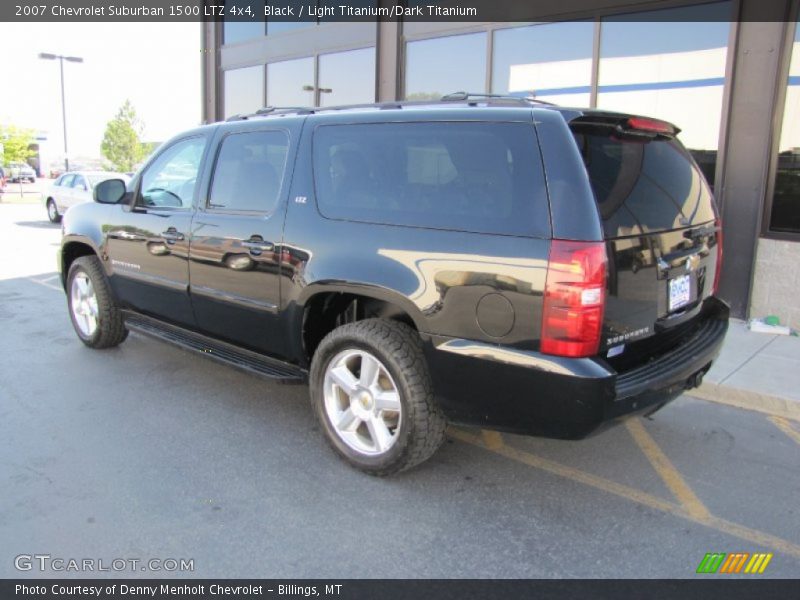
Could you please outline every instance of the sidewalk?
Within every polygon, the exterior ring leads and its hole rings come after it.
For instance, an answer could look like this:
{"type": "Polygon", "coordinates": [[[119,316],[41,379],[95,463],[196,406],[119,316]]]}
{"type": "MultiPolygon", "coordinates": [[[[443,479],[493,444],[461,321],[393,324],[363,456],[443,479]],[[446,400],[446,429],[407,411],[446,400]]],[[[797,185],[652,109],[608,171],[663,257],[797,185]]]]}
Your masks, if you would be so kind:
{"type": "Polygon", "coordinates": [[[686,392],[690,396],[783,417],[800,420],[800,337],[767,334],[751,332],[743,321],[731,320],[727,336],[720,356],[706,376],[702,387],[686,392]]]}

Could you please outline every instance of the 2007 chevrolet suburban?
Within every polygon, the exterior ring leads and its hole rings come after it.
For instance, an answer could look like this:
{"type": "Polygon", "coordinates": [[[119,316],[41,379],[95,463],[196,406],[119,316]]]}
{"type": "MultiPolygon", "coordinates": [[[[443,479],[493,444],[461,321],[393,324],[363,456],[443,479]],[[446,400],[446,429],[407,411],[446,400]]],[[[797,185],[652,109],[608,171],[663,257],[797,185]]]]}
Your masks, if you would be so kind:
{"type": "Polygon", "coordinates": [[[443,441],[446,421],[559,438],[582,438],[625,415],[655,411],[687,388],[698,385],[718,353],[727,328],[728,307],[715,297],[721,265],[722,231],[710,189],[670,123],[638,116],[558,107],[521,99],[458,93],[438,101],[315,109],[269,109],[184,133],[163,145],[127,185],[118,179],[104,182],[94,191],[97,202],[78,206],[65,214],[59,263],[72,321],[79,338],[93,349],[116,346],[132,328],[268,377],[309,383],[312,405],[333,448],[354,466],[373,474],[391,474],[427,460],[443,441]]]}

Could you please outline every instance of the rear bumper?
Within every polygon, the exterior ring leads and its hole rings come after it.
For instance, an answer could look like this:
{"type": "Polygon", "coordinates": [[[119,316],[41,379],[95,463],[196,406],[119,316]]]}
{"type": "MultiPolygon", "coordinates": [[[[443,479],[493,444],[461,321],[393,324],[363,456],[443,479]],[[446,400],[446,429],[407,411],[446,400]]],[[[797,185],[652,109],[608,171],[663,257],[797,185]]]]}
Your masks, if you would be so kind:
{"type": "Polygon", "coordinates": [[[727,330],[729,311],[727,305],[712,297],[707,302],[697,328],[681,341],[680,345],[647,364],[623,373],[618,373],[600,358],[570,359],[467,340],[426,336],[425,351],[431,370],[437,398],[450,421],[492,429],[566,439],[579,439],[598,431],[624,416],[656,410],[696,384],[719,354],[727,330]]]}

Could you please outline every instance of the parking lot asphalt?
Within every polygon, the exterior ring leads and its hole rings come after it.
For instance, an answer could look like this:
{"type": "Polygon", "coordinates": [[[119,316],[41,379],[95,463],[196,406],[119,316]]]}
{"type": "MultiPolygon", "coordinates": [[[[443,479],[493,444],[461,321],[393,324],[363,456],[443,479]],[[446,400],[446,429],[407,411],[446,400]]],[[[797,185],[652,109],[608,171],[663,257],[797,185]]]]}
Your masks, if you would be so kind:
{"type": "Polygon", "coordinates": [[[692,578],[706,552],[774,553],[763,575],[702,575],[706,577],[798,577],[800,573],[800,423],[684,396],[648,420],[638,418],[581,442],[556,441],[450,427],[448,442],[431,460],[410,472],[380,480],[352,470],[330,452],[309,409],[306,387],[278,385],[133,333],[119,348],[97,352],[84,347],[73,333],[54,265],[60,229],[48,223],[41,205],[0,205],[0,541],[0,577],[83,576],[334,578],[464,578],[613,577],[692,578]],[[17,571],[15,556],[41,554],[67,559],[193,559],[193,572],[131,571],[96,573],[17,571]]]}

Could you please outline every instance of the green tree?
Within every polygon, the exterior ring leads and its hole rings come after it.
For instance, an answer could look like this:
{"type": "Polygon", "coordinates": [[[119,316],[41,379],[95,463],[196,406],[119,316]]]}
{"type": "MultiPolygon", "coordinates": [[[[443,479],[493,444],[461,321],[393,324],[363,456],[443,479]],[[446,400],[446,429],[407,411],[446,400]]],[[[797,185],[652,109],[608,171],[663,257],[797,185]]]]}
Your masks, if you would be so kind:
{"type": "Polygon", "coordinates": [[[4,148],[4,155],[0,157],[5,164],[13,162],[25,162],[30,157],[37,153],[30,149],[30,145],[35,143],[35,137],[32,130],[20,128],[13,126],[0,126],[0,143],[4,148]]]}
{"type": "Polygon", "coordinates": [[[143,127],[130,100],[126,100],[115,116],[107,125],[101,147],[101,151],[104,157],[109,160],[115,170],[126,172],[132,171],[135,167],[145,156],[140,137],[143,131],[143,127]]]}

